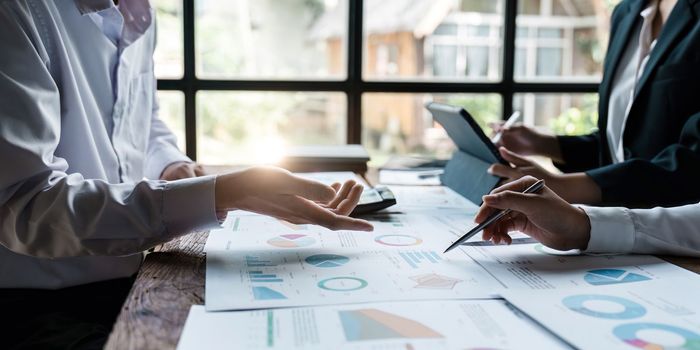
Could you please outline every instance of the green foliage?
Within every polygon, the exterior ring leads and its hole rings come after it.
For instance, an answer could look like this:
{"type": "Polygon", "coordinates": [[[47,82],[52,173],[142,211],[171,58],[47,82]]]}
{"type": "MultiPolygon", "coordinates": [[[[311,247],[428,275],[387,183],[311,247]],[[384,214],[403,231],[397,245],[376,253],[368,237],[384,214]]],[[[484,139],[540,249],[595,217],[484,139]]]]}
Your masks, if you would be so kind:
{"type": "Polygon", "coordinates": [[[450,96],[446,99],[446,103],[452,105],[464,107],[472,115],[479,125],[483,128],[485,132],[488,136],[492,131],[488,124],[492,122],[495,122],[501,119],[501,96],[493,94],[484,95],[480,94],[478,95],[456,95],[450,96]]]}
{"type": "Polygon", "coordinates": [[[597,108],[598,104],[598,100],[597,95],[593,94],[583,96],[583,99],[580,109],[575,107],[569,109],[556,118],[551,121],[550,126],[555,133],[561,135],[580,135],[589,133],[597,128],[598,114],[597,108]]]}

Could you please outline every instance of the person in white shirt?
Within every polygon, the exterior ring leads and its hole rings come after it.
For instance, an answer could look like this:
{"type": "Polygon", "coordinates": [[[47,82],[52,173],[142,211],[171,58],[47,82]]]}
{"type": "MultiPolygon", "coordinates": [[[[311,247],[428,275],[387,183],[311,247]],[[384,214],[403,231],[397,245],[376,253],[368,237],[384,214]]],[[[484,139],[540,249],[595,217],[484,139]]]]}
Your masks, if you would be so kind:
{"type": "MultiPolygon", "coordinates": [[[[227,210],[242,209],[269,215],[295,223],[315,223],[334,229],[373,230],[368,222],[347,217],[358,201],[363,188],[352,182],[330,186],[297,177],[284,170],[270,167],[257,167],[218,176],[203,176],[202,170],[176,148],[173,135],[159,118],[152,56],[155,45],[154,11],[147,0],[121,0],[118,6],[111,0],[0,0],[0,165],[0,306],[20,309],[3,310],[2,314],[18,324],[36,309],[60,307],[63,301],[59,298],[44,304],[35,304],[41,300],[68,295],[82,303],[78,311],[101,305],[85,303],[100,300],[95,288],[81,290],[78,286],[132,277],[141,265],[144,250],[189,232],[217,227],[227,210]],[[37,294],[28,289],[67,290],[71,292],[37,294]]],[[[40,322],[39,329],[66,322],[40,322]]],[[[100,293],[109,291],[110,287],[99,287],[100,293]]],[[[22,338],[22,331],[8,333],[22,338]]]]}
{"type": "Polygon", "coordinates": [[[527,176],[495,189],[492,193],[483,197],[484,202],[475,219],[476,222],[482,222],[495,211],[503,209],[514,210],[501,220],[485,229],[483,235],[484,240],[490,240],[497,244],[501,243],[510,244],[512,240],[508,232],[521,231],[551,248],[559,250],[570,250],[577,249],[585,253],[634,254],[650,254],[700,257],[700,204],[695,204],[672,208],[634,209],[619,207],[605,207],[575,206],[568,203],[546,186],[539,193],[529,194],[520,193],[538,180],[534,177],[527,176]]]}

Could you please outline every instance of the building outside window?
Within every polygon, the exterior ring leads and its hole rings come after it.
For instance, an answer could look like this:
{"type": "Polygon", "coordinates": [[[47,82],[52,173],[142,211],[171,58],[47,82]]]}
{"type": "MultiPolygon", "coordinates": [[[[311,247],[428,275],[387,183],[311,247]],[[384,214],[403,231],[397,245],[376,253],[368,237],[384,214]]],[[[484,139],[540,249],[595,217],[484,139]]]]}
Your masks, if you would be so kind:
{"type": "Polygon", "coordinates": [[[502,120],[511,109],[522,111],[528,124],[566,134],[589,133],[597,118],[596,84],[601,78],[611,11],[617,0],[366,0],[359,9],[356,0],[189,0],[154,0],[158,11],[159,43],[155,58],[161,90],[161,115],[180,137],[187,137],[188,154],[207,164],[255,163],[265,160],[270,153],[289,145],[362,143],[371,151],[374,165],[380,165],[392,156],[413,154],[448,157],[453,148],[445,133],[423,108],[431,100],[465,106],[486,129],[488,122],[502,120]],[[352,17],[361,13],[362,23],[352,23],[352,17]],[[356,59],[361,58],[361,72],[355,72],[356,59]],[[361,31],[362,46],[352,43],[361,31]]]}

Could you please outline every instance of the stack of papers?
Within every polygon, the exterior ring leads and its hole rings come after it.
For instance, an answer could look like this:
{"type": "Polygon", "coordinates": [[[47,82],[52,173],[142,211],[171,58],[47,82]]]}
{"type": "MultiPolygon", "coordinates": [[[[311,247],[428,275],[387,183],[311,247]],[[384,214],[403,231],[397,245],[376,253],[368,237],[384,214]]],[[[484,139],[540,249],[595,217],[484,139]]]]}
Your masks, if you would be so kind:
{"type": "MultiPolygon", "coordinates": [[[[222,228],[211,232],[206,247],[207,265],[205,306],[193,306],[180,341],[179,349],[219,348],[224,349],[317,349],[340,348],[363,349],[565,348],[626,349],[662,349],[669,344],[679,349],[697,349],[700,344],[700,304],[693,294],[700,286],[697,275],[652,256],[590,256],[551,250],[523,235],[516,235],[512,246],[497,246],[479,241],[479,237],[447,254],[442,253],[447,246],[472,227],[477,206],[447,188],[438,186],[391,186],[399,204],[388,211],[366,217],[375,225],[375,232],[331,231],[314,225],[297,225],[246,212],[231,212],[222,228]],[[688,289],[667,287],[683,283],[688,289]]],[[[335,182],[348,173],[307,175],[325,182],[335,182]]]]}

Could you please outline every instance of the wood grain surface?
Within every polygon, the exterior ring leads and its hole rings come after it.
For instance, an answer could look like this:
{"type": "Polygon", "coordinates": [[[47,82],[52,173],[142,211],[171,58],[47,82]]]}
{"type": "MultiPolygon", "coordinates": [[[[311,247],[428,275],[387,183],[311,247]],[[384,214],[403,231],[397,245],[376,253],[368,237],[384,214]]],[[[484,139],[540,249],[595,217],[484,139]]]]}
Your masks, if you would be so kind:
{"type": "MultiPolygon", "coordinates": [[[[161,246],[147,256],[107,343],[106,349],[175,349],[191,305],[196,304],[204,304],[205,258],[203,250],[207,237],[207,233],[193,233],[161,246]]],[[[660,257],[670,262],[700,274],[700,259],[669,257],[660,257]]]]}
{"type": "Polygon", "coordinates": [[[105,349],[175,349],[191,305],[196,304],[204,304],[205,258],[203,249],[207,238],[207,233],[194,233],[175,240],[156,248],[154,252],[148,254],[113,329],[105,349]]]}

